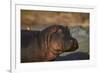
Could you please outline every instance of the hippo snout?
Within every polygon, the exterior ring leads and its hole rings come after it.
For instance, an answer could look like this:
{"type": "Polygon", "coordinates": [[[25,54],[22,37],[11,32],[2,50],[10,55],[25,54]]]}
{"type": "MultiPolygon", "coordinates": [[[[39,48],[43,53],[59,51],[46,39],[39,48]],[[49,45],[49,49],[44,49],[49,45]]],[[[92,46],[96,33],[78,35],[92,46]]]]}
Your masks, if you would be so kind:
{"type": "Polygon", "coordinates": [[[76,39],[72,38],[71,42],[72,40],[72,47],[71,51],[74,51],[79,48],[78,41],[76,39]]]}
{"type": "Polygon", "coordinates": [[[64,43],[66,44],[65,45],[64,52],[69,52],[77,50],[79,48],[78,41],[76,39],[72,38],[68,41],[64,43]]]}

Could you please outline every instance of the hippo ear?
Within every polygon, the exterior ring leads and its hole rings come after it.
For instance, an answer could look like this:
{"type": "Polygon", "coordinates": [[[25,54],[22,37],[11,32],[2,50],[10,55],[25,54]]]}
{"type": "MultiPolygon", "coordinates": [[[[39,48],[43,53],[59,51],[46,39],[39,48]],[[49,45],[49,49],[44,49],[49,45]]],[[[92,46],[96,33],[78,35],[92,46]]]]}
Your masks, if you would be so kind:
{"type": "Polygon", "coordinates": [[[66,28],[65,32],[68,37],[68,35],[71,36],[70,32],[70,28],[69,30],[68,26],[65,26],[65,30],[66,28]]]}
{"type": "Polygon", "coordinates": [[[68,28],[68,26],[64,26],[66,27],[67,30],[68,28]]]}
{"type": "Polygon", "coordinates": [[[65,26],[66,30],[69,30],[69,27],[67,26],[65,26]]]}

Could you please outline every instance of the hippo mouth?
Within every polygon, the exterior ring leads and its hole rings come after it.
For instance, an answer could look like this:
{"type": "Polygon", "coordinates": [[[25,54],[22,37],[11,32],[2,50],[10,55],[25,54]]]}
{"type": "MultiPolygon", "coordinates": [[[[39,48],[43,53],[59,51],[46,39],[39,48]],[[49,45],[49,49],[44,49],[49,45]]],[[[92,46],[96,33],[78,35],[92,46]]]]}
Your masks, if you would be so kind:
{"type": "Polygon", "coordinates": [[[65,47],[64,52],[69,52],[77,50],[79,48],[78,41],[76,39],[72,38],[71,38],[67,44],[66,46],[66,42],[64,47],[64,49],[65,47]]]}

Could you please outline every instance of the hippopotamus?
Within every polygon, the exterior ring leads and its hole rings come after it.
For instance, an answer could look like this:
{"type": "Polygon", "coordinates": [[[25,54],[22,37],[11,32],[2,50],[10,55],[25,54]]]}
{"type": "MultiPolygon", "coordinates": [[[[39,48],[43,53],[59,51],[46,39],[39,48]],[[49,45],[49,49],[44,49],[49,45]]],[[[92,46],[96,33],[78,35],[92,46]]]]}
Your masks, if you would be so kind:
{"type": "Polygon", "coordinates": [[[64,52],[67,52],[76,51],[74,50],[78,49],[79,45],[78,47],[78,41],[74,38],[71,36],[70,31],[68,28],[68,26],[58,25],[51,25],[40,31],[26,30],[21,30],[21,63],[32,62],[40,62],[51,61],[55,60],[58,56],[64,52]]]}

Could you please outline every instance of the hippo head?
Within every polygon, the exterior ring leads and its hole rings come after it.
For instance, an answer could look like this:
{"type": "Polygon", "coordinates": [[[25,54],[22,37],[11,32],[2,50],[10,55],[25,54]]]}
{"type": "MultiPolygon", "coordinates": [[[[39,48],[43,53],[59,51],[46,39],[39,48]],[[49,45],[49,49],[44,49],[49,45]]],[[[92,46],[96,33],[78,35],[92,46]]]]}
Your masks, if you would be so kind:
{"type": "Polygon", "coordinates": [[[53,25],[43,30],[43,34],[41,35],[46,34],[43,36],[44,40],[42,38],[43,41],[41,42],[44,42],[45,50],[46,51],[45,54],[47,60],[51,60],[55,59],[58,55],[64,52],[76,51],[74,50],[78,49],[78,44],[77,40],[70,35],[70,32],[67,26],[66,27],[61,25],[53,25]]]}

